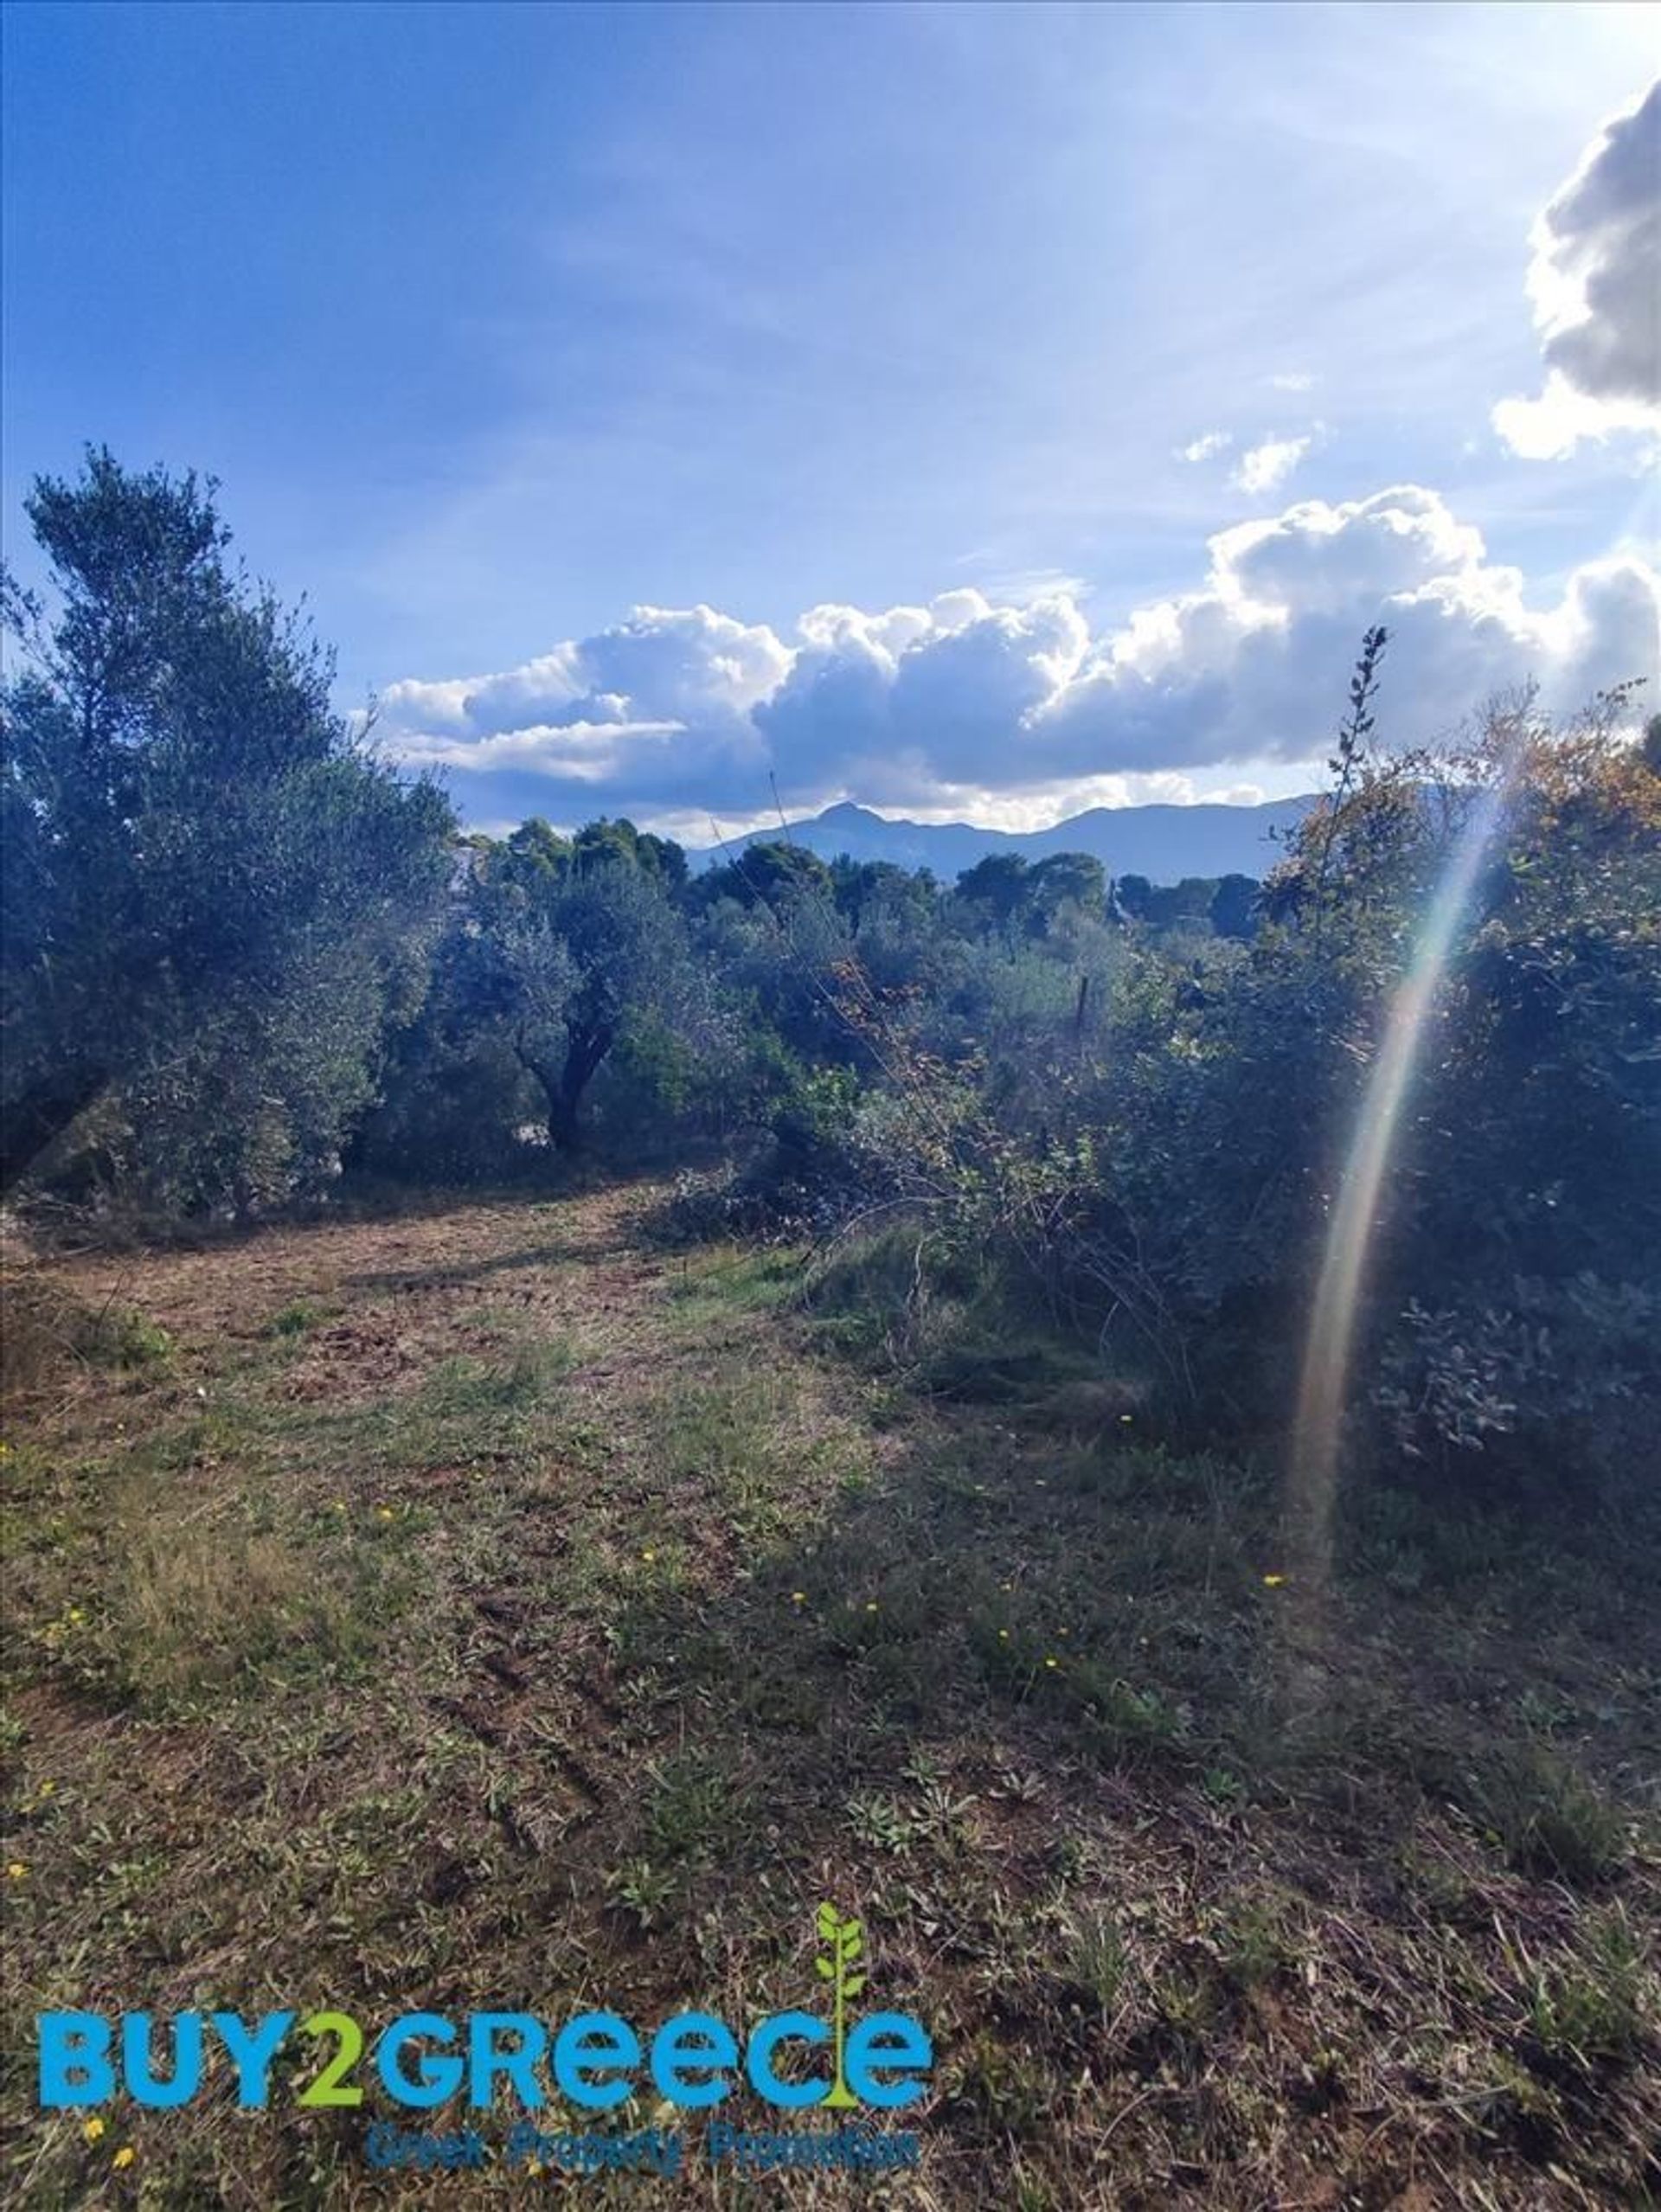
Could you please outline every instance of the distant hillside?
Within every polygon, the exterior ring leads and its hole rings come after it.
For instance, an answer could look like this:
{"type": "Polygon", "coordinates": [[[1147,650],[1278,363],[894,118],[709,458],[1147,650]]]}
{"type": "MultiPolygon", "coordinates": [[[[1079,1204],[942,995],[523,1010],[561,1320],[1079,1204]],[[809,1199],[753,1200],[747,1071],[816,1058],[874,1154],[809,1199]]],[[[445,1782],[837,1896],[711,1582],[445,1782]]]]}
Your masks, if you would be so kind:
{"type": "MultiPolygon", "coordinates": [[[[1100,859],[1110,875],[1141,874],[1155,883],[1172,883],[1182,878],[1239,873],[1261,878],[1281,855],[1271,832],[1289,833],[1314,802],[1306,796],[1253,805],[1223,804],[1161,805],[1093,809],[1045,830],[1017,834],[967,824],[890,820],[849,802],[789,825],[790,839],[829,861],[844,854],[856,861],[888,861],[912,869],[926,867],[947,883],[989,853],[1017,852],[1034,861],[1063,851],[1085,852],[1100,859]]],[[[779,839],[781,830],[763,829],[720,847],[691,850],[688,856],[695,868],[714,864],[748,843],[779,839]]]]}

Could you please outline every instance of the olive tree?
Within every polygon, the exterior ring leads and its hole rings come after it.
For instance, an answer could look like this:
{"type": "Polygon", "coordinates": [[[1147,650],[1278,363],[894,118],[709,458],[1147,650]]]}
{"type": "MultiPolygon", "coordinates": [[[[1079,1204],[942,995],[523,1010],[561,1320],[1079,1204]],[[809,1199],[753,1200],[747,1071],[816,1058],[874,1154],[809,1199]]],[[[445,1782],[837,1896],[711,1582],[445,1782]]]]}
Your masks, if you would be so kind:
{"type": "Polygon", "coordinates": [[[386,1024],[417,1003],[448,874],[452,817],[436,789],[401,782],[330,708],[331,662],[300,619],[233,567],[211,481],[124,470],[106,450],[90,450],[79,481],[38,478],[25,508],[52,574],[45,599],[7,584],[4,614],[18,652],[4,687],[0,816],[4,901],[0,1010],[4,1037],[3,1179],[10,1186],[95,1105],[119,1151],[173,1203],[191,1208],[270,1195],[325,1170],[352,1116],[369,1100],[386,1024]]]}
{"type": "Polygon", "coordinates": [[[691,1002],[693,985],[683,921],[670,898],[663,869],[612,845],[566,845],[541,824],[531,824],[484,857],[478,888],[478,926],[496,961],[491,1017],[500,1023],[521,1065],[540,1087],[550,1142],[568,1151],[580,1142],[582,1102],[595,1075],[619,1043],[652,1023],[671,1024],[691,1002]]]}

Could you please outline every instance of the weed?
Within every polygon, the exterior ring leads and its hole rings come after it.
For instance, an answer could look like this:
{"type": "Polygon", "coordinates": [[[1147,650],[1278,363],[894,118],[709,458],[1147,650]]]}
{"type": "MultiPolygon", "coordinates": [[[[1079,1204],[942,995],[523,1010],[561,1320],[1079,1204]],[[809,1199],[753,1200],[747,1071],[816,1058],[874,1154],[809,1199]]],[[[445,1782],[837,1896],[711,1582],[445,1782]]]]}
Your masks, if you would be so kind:
{"type": "Polygon", "coordinates": [[[1202,1964],[1180,1958],[1164,1968],[1156,1977],[1151,1989],[1158,2014],[1190,2052],[1201,2051],[1222,2011],[1222,1996],[1216,1977],[1202,1964]]]}
{"type": "Polygon", "coordinates": [[[291,1301],[274,1314],[269,1325],[270,1334],[279,1338],[295,1338],[303,1337],[318,1326],[324,1318],[323,1310],[312,1301],[302,1298],[291,1301]]]}
{"type": "Polygon", "coordinates": [[[652,1773],[645,1819],[645,1832],[657,1854],[668,1862],[707,1859],[721,1850],[742,1824],[745,1806],[730,1778],[702,1754],[688,1750],[652,1773]]]}
{"type": "Polygon", "coordinates": [[[958,2092],[994,2133],[1019,2140],[1036,2138],[1049,2122],[1054,2106],[1055,2085],[1028,2053],[1002,2042],[984,2029],[974,2039],[958,2071],[958,2092]]]}
{"type": "Polygon", "coordinates": [[[690,1327],[702,1327],[724,1312],[754,1313],[769,1311],[786,1303],[799,1288],[801,1272],[800,1256],[787,1247],[747,1248],[719,1245],[679,1254],[668,1273],[667,1288],[680,1322],[690,1327]]]}
{"type": "Polygon", "coordinates": [[[1074,1920],[1068,1929],[1064,1973],[1068,1983],[1084,1991],[1104,2013],[1113,2013],[1119,2002],[1131,1972],[1130,1957],[1119,1927],[1108,1916],[1097,1913],[1085,1913],[1074,1920]]]}
{"type": "Polygon", "coordinates": [[[1553,1875],[1574,1885],[1592,1885],[1613,1873],[1625,1855],[1626,1824],[1597,1789],[1545,1743],[1530,1738],[1497,1752],[1470,1775],[1465,1793],[1469,1810],[1500,1845],[1511,1863],[1522,1870],[1553,1875]]]}
{"type": "Polygon", "coordinates": [[[888,1854],[901,1855],[910,1850],[917,1839],[918,1824],[906,1816],[893,1798],[875,1792],[850,1798],[846,1807],[850,1827],[856,1841],[888,1854]]]}
{"type": "Polygon", "coordinates": [[[1296,1952],[1285,1927],[1284,1909],[1279,1901],[1272,1897],[1246,1898],[1234,1901],[1218,1920],[1214,1939],[1217,1957],[1224,1974],[1235,1988],[1246,1992],[1269,1983],[1292,1965],[1296,1952]]]}
{"type": "Polygon", "coordinates": [[[170,1358],[173,1343],[168,1332],[132,1307],[109,1299],[92,1305],[41,1268],[8,1265],[3,1281],[4,1328],[0,1330],[0,1386],[8,1395],[41,1390],[75,1364],[126,1372],[163,1369],[170,1358]]]}
{"type": "Polygon", "coordinates": [[[574,1346],[563,1341],[541,1340],[521,1343],[505,1366],[461,1356],[440,1362],[427,1379],[421,1395],[423,1406],[435,1416],[452,1420],[496,1412],[510,1412],[536,1405],[570,1373],[579,1359],[574,1346]]]}
{"type": "Polygon", "coordinates": [[[1533,2035],[1545,2052],[1584,2062],[1619,2062],[1632,2058],[1639,2046],[1645,2028],[1646,1962],[1644,1950],[1623,1908],[1617,1906],[1589,1920],[1576,1953],[1559,1967],[1537,1972],[1530,1991],[1529,2017],[1533,2035]]]}
{"type": "Polygon", "coordinates": [[[86,1356],[97,1364],[125,1371],[165,1366],[170,1362],[175,1347],[170,1332],[134,1309],[111,1305],[94,1317],[88,1327],[80,1346],[86,1356]]]}
{"type": "Polygon", "coordinates": [[[671,1873],[643,1858],[632,1860],[607,1875],[605,1884],[607,1898],[614,1908],[632,1919],[642,1933],[660,1926],[667,1916],[677,1887],[671,1873]]]}

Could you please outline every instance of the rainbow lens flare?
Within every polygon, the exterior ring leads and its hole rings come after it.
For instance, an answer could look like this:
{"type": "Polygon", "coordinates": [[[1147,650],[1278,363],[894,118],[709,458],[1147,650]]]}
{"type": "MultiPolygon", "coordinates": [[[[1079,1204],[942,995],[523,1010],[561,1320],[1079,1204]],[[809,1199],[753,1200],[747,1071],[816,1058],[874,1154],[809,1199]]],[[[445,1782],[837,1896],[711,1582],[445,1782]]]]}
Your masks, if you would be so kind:
{"type": "Polygon", "coordinates": [[[1384,1178],[1397,1141],[1402,1110],[1446,969],[1456,931],[1504,814],[1514,777],[1509,760],[1492,785],[1482,792],[1462,830],[1425,914],[1408,968],[1395,994],[1382,1046],[1365,1090],[1328,1230],[1305,1349],[1290,1459],[1287,1498],[1289,1537],[1303,1587],[1312,1593],[1324,1590],[1330,1576],[1337,1470],[1356,1323],[1384,1178]]]}

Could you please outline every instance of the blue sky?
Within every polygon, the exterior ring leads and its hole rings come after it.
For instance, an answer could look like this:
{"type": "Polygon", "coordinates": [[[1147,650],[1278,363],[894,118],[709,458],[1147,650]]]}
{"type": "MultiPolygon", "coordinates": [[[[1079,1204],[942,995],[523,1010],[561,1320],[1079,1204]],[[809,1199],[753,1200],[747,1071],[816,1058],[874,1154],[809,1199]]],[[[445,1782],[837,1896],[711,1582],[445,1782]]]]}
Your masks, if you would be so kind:
{"type": "Polygon", "coordinates": [[[802,805],[850,795],[907,810],[1025,823],[1093,800],[1295,788],[1319,753],[1364,620],[1398,612],[1398,734],[1416,735],[1526,673],[1563,689],[1655,660],[1653,320],[1631,274],[1661,199],[1647,110],[1594,165],[1605,124],[1637,108],[1653,74],[1653,16],[1622,7],[952,7],[34,6],[5,8],[4,501],[9,555],[29,570],[17,508],[32,472],[71,469],[82,440],[215,471],[244,551],[339,647],[343,703],[381,692],[386,742],[444,767],[476,819],[628,808],[682,829],[766,812],[769,773],[802,805]],[[1543,254],[1537,224],[1555,197],[1575,218],[1543,254]],[[1576,317],[1622,342],[1575,347],[1576,317]]]}

